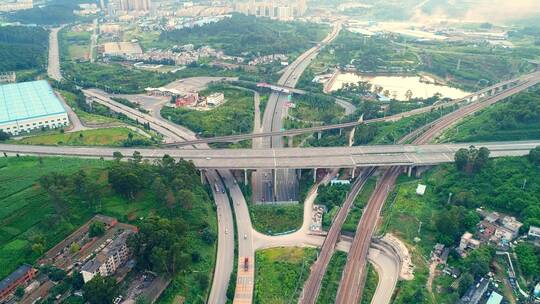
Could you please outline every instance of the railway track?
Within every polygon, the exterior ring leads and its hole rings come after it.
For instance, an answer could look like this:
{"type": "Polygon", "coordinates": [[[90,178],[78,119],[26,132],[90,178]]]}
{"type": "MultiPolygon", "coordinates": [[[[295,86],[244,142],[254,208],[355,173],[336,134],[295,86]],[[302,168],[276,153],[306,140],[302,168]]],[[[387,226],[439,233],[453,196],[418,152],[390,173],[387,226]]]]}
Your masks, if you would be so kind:
{"type": "MultiPolygon", "coordinates": [[[[344,270],[336,299],[336,303],[341,304],[357,304],[361,299],[363,286],[365,283],[367,255],[372,236],[384,204],[392,187],[394,187],[397,178],[403,170],[403,167],[395,166],[386,170],[371,197],[359,222],[357,229],[358,233],[355,235],[344,270]]],[[[414,132],[413,136],[408,135],[401,139],[400,143],[414,138],[413,144],[424,144],[430,142],[438,135],[465,117],[475,113],[518,92],[526,89],[540,83],[540,78],[536,72],[533,77],[529,77],[525,82],[519,84],[515,87],[482,101],[473,103],[457,110],[442,117],[427,127],[414,132]]]]}
{"type": "Polygon", "coordinates": [[[321,248],[320,253],[314,265],[312,266],[310,274],[305,284],[304,289],[299,302],[305,304],[310,303],[316,303],[317,298],[319,293],[323,278],[335,250],[335,248],[341,234],[342,227],[346,220],[352,206],[356,198],[369,178],[375,171],[376,167],[366,168],[353,185],[337,215],[334,220],[321,248]]]}

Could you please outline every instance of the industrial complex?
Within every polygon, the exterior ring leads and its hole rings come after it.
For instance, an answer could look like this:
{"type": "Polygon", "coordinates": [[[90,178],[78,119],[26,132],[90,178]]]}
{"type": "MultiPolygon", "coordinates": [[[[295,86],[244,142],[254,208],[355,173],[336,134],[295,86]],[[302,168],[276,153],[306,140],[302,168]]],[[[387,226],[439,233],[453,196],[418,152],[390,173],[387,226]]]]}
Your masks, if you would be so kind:
{"type": "Polygon", "coordinates": [[[48,82],[44,80],[37,81],[0,85],[0,130],[13,135],[18,135],[23,132],[27,132],[47,128],[55,128],[67,126],[69,122],[66,110],[48,82]]]}

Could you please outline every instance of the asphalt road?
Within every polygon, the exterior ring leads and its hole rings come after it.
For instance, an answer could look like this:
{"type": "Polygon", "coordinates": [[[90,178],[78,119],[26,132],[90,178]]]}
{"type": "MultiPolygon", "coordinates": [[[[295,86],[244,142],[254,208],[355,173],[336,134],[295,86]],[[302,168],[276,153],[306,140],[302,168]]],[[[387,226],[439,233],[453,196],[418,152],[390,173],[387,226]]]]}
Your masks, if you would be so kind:
{"type": "Polygon", "coordinates": [[[233,270],[234,250],[234,224],[232,220],[232,212],[227,194],[222,192],[225,188],[220,178],[214,171],[207,174],[207,180],[210,185],[217,208],[218,224],[218,245],[214,275],[214,279],[212,285],[211,292],[209,296],[208,303],[226,303],[227,299],[226,295],[230,276],[233,270]]]}
{"type": "MultiPolygon", "coordinates": [[[[277,169],[273,171],[265,170],[259,170],[253,174],[253,181],[254,197],[256,201],[263,202],[275,202],[297,201],[299,188],[295,170],[285,170],[277,169]]],[[[279,131],[282,129],[282,122],[287,114],[287,110],[285,106],[288,101],[288,94],[273,92],[270,96],[264,112],[262,123],[262,132],[279,131]]],[[[298,57],[285,71],[278,81],[277,85],[294,88],[303,72],[317,55],[322,46],[318,45],[310,49],[298,57]]],[[[283,147],[283,140],[281,136],[269,138],[263,138],[261,148],[274,148],[283,147]]],[[[337,37],[341,29],[341,24],[336,24],[331,33],[320,43],[325,44],[330,42],[337,37]]]]}
{"type": "Polygon", "coordinates": [[[47,73],[49,77],[53,79],[58,81],[62,80],[62,77],[60,69],[60,62],[58,42],[58,32],[63,27],[58,27],[60,28],[55,28],[51,29],[49,37],[49,45],[48,64],[47,73]]]}
{"type": "Polygon", "coordinates": [[[220,170],[219,172],[225,184],[229,190],[233,202],[233,206],[236,216],[238,236],[238,256],[237,279],[234,299],[234,303],[251,303],[253,296],[255,277],[255,251],[253,245],[252,225],[247,204],[242,193],[230,171],[226,170],[220,170]]]}
{"type": "Polygon", "coordinates": [[[443,144],[421,145],[389,145],[322,148],[286,148],[266,150],[260,149],[164,149],[142,148],[100,147],[70,147],[0,144],[0,152],[34,155],[69,156],[95,158],[112,158],[113,152],[119,152],[128,158],[136,151],[140,152],[142,157],[150,160],[162,158],[165,154],[178,159],[192,160],[198,169],[253,169],[276,168],[298,169],[303,168],[350,168],[397,165],[402,166],[422,166],[453,162],[455,152],[462,148],[467,148],[471,145],[488,148],[491,152],[490,157],[513,156],[522,156],[528,154],[530,150],[540,145],[540,140],[528,141],[476,143],[443,144]]]}

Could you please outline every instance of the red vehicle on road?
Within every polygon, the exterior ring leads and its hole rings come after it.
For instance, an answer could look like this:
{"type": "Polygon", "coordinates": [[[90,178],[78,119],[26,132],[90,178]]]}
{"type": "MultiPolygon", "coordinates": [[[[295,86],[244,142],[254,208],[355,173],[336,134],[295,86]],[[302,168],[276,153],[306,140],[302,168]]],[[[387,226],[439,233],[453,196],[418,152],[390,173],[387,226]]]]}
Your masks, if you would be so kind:
{"type": "Polygon", "coordinates": [[[249,258],[247,257],[245,257],[244,262],[244,271],[248,272],[247,271],[249,270],[249,258]]]}

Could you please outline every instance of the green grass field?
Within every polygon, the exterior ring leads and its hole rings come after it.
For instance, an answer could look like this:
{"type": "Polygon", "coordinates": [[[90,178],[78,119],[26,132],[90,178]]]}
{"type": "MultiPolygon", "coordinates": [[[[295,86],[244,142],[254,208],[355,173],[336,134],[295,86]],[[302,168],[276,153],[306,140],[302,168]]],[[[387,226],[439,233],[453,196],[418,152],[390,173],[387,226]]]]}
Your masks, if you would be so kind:
{"type": "Polygon", "coordinates": [[[366,205],[376,185],[376,178],[370,178],[366,183],[361,191],[357,197],[349,213],[345,222],[342,227],[342,232],[345,232],[355,234],[357,226],[362,214],[364,206],[366,205]]]}
{"type": "Polygon", "coordinates": [[[223,92],[225,96],[225,103],[217,107],[207,111],[202,111],[184,108],[175,108],[164,107],[161,112],[162,116],[178,124],[185,126],[194,131],[199,133],[204,137],[208,137],[237,134],[250,133],[253,129],[254,106],[252,93],[237,89],[217,85],[208,89],[200,94],[205,95],[218,91],[223,92]]]}
{"type": "Polygon", "coordinates": [[[81,110],[77,105],[75,101],[76,98],[74,94],[70,92],[59,90],[59,92],[65,100],[67,104],[71,107],[76,114],[83,123],[96,124],[116,123],[120,123],[120,121],[116,119],[100,115],[94,114],[89,113],[81,110]]]}
{"type": "MultiPolygon", "coordinates": [[[[95,171],[104,165],[96,160],[83,160],[63,158],[52,159],[45,158],[41,164],[36,158],[20,157],[22,158],[4,158],[0,159],[0,216],[0,277],[4,277],[16,268],[19,264],[24,262],[31,263],[39,257],[31,249],[30,239],[34,236],[41,235],[45,237],[47,249],[51,247],[76,228],[90,218],[93,212],[87,208],[81,208],[77,202],[70,208],[72,212],[69,218],[62,220],[57,218],[47,196],[36,183],[40,177],[52,172],[63,172],[68,174],[80,169],[87,171],[95,171]]],[[[114,208],[115,198],[104,204],[105,208],[114,208]]]]}
{"type": "Polygon", "coordinates": [[[310,267],[316,257],[316,250],[311,248],[295,248],[277,248],[264,250],[256,252],[256,275],[254,303],[263,304],[277,304],[296,303],[303,287],[304,283],[308,276],[310,267]]]}
{"type": "Polygon", "coordinates": [[[375,269],[371,263],[368,263],[368,271],[366,280],[362,297],[361,304],[370,304],[377,287],[379,278],[378,274],[375,270],[375,269]]]}
{"type": "MultiPolygon", "coordinates": [[[[347,260],[347,253],[336,251],[332,257],[332,258],[323,279],[320,292],[317,300],[317,304],[321,304],[334,303],[337,293],[343,270],[347,260]]],[[[368,263],[368,271],[361,302],[361,304],[370,304],[378,284],[378,275],[371,263],[368,263]]]]}
{"type": "Polygon", "coordinates": [[[133,135],[133,139],[143,139],[146,138],[136,132],[127,128],[105,128],[103,129],[98,129],[88,130],[70,133],[63,133],[40,135],[25,138],[20,140],[16,140],[15,143],[23,144],[42,145],[64,145],[87,146],[121,146],[123,141],[128,139],[128,135],[131,133],[133,135]]]}
{"type": "Polygon", "coordinates": [[[152,31],[148,32],[139,30],[138,28],[134,28],[123,32],[123,41],[130,41],[134,39],[137,39],[144,50],[147,50],[151,48],[166,48],[172,46],[167,43],[159,40],[160,34],[158,31],[152,31]]]}
{"type": "MultiPolygon", "coordinates": [[[[398,181],[394,195],[390,195],[384,207],[383,216],[384,221],[381,230],[385,232],[390,232],[396,236],[406,244],[412,256],[412,261],[415,266],[414,279],[410,281],[399,281],[396,291],[395,303],[410,303],[413,299],[419,303],[437,303],[425,291],[422,298],[416,298],[416,292],[420,289],[425,290],[425,286],[429,272],[428,266],[428,258],[431,250],[436,242],[435,237],[435,233],[432,228],[433,218],[440,207],[433,203],[433,195],[432,190],[429,186],[424,197],[416,195],[416,190],[417,184],[421,182],[425,184],[425,181],[412,179],[401,176],[398,181]],[[415,237],[421,238],[419,242],[414,241],[415,237]],[[419,233],[419,226],[421,229],[419,233]]],[[[433,170],[425,175],[424,179],[432,178],[433,170]]],[[[433,178],[439,178],[442,176],[438,175],[433,178]]]]}
{"type": "MultiPolygon", "coordinates": [[[[64,158],[11,157],[13,158],[0,158],[0,216],[0,279],[13,271],[22,263],[33,263],[41,256],[31,250],[32,240],[41,235],[45,241],[45,250],[50,249],[97,213],[113,216],[124,222],[136,223],[138,219],[156,213],[158,206],[155,201],[155,195],[149,191],[141,193],[129,201],[113,192],[108,186],[108,173],[106,169],[111,162],[97,160],[64,158]],[[83,170],[101,186],[101,201],[91,206],[81,202],[78,196],[67,195],[67,211],[65,216],[59,216],[54,209],[48,196],[38,183],[39,178],[53,172],[63,173],[69,176],[79,170],[83,170]]],[[[199,231],[188,231],[189,249],[200,254],[200,261],[192,264],[185,272],[178,274],[157,303],[173,303],[173,299],[179,295],[186,298],[186,303],[204,303],[208,294],[211,275],[208,275],[207,284],[201,283],[198,274],[211,274],[214,266],[216,245],[209,245],[200,238],[199,231]]],[[[212,204],[207,200],[208,204],[200,204],[188,211],[206,217],[211,231],[217,231],[216,213],[212,204]]],[[[205,191],[199,186],[195,186],[194,191],[205,191]]]]}
{"type": "Polygon", "coordinates": [[[268,234],[276,234],[288,232],[296,230],[302,226],[303,218],[303,205],[299,204],[294,205],[251,205],[250,208],[251,218],[255,229],[260,232],[268,234]]]}
{"type": "MultiPolygon", "coordinates": [[[[64,30],[60,32],[61,43],[64,47],[67,46],[67,55],[71,60],[80,59],[89,59],[90,51],[90,46],[91,32],[77,32],[64,30]]],[[[66,50],[64,50],[64,55],[66,50]]]]}
{"type": "Polygon", "coordinates": [[[343,269],[346,263],[347,259],[347,253],[336,251],[332,257],[329,264],[328,268],[323,278],[320,292],[317,299],[317,304],[321,304],[334,303],[341,278],[343,269]]]}

